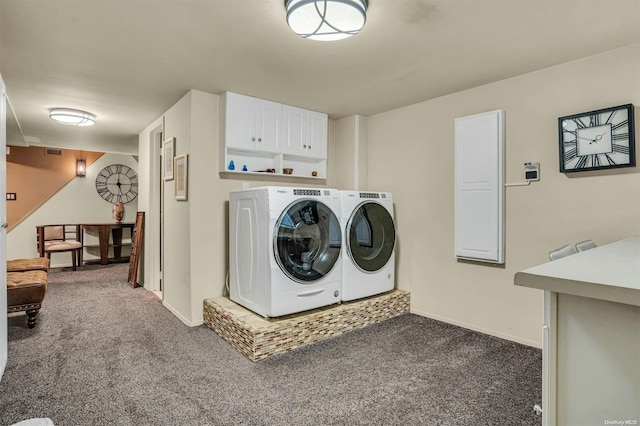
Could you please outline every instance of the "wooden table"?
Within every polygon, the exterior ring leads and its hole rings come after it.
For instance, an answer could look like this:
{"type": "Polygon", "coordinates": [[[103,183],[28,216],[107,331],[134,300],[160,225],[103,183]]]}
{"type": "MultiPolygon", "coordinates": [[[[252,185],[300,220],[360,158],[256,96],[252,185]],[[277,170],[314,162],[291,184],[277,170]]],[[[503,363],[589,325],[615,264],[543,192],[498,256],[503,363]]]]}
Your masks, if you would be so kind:
{"type": "Polygon", "coordinates": [[[515,285],[530,287],[545,290],[543,337],[543,425],[582,425],[625,424],[640,424],[640,237],[632,237],[518,272],[514,278],[515,285]]]}
{"type": "Polygon", "coordinates": [[[133,235],[134,223],[100,223],[96,224],[81,224],[83,239],[84,241],[84,231],[88,229],[93,230],[97,230],[98,234],[100,255],[100,264],[105,265],[109,263],[109,261],[116,262],[128,261],[128,257],[124,258],[121,257],[122,239],[122,230],[126,228],[130,230],[130,235],[133,235]],[[113,247],[113,258],[109,259],[109,247],[113,247]],[[112,240],[111,244],[109,243],[110,235],[112,240]]]}

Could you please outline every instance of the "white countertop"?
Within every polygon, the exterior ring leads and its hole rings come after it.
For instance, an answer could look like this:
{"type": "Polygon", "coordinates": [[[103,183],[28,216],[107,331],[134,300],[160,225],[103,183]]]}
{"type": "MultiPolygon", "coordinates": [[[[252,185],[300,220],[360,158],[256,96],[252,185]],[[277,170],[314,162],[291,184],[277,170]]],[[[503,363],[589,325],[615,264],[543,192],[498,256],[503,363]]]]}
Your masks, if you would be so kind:
{"type": "Polygon", "coordinates": [[[524,270],[515,274],[514,281],[515,285],[528,287],[627,304],[640,306],[640,237],[632,237],[582,252],[551,262],[524,270]]]}

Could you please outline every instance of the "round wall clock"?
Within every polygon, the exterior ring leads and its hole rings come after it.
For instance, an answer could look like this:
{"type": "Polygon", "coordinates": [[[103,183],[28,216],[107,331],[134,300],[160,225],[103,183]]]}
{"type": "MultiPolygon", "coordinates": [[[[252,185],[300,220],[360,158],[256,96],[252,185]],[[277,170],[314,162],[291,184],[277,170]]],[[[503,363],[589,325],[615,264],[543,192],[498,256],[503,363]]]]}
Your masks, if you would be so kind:
{"type": "Polygon", "coordinates": [[[634,137],[634,108],[632,104],[618,106],[558,118],[559,135],[560,172],[574,172],[635,166],[634,137]]]}
{"type": "Polygon", "coordinates": [[[96,178],[96,189],[98,193],[102,198],[111,203],[118,202],[127,203],[135,199],[138,194],[138,178],[136,172],[128,166],[119,164],[112,164],[102,169],[98,174],[96,178]]]}

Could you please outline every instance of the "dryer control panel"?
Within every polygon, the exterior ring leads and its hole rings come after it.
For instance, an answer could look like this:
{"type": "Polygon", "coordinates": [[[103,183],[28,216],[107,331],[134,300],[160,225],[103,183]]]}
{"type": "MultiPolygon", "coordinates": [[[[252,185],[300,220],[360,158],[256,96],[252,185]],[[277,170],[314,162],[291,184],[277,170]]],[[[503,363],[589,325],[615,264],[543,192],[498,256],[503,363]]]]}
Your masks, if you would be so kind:
{"type": "Polygon", "coordinates": [[[360,198],[378,199],[380,198],[380,194],[378,193],[361,193],[363,192],[359,193],[360,198]]]}
{"type": "Polygon", "coordinates": [[[320,190],[302,189],[294,189],[293,191],[294,195],[307,196],[321,196],[321,192],[320,190]]]}

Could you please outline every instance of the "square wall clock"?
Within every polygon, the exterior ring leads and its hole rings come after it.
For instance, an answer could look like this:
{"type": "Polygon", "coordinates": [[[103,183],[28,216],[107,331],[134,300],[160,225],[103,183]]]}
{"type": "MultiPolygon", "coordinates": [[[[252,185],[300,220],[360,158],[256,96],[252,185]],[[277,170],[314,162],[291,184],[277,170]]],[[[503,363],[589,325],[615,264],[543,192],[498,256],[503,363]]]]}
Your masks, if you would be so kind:
{"type": "Polygon", "coordinates": [[[559,156],[560,172],[565,173],[635,166],[634,106],[630,104],[618,106],[558,118],[559,140],[559,156]]]}

